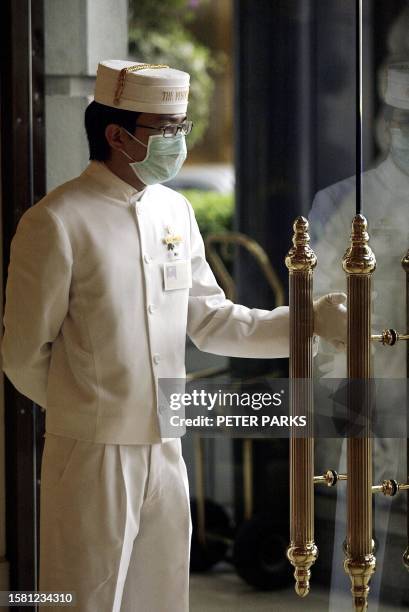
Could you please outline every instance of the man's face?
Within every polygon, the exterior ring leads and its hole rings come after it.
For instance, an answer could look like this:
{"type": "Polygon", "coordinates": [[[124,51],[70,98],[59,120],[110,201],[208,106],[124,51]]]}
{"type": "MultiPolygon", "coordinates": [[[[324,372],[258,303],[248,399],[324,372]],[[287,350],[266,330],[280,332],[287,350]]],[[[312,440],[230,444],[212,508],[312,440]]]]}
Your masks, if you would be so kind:
{"type": "Polygon", "coordinates": [[[134,161],[142,161],[146,156],[146,146],[148,145],[149,136],[162,134],[161,128],[162,128],[168,125],[173,125],[183,123],[187,118],[185,113],[179,114],[168,114],[170,115],[147,113],[141,113],[138,118],[136,127],[133,134],[137,139],[146,145],[144,146],[132,138],[125,132],[126,144],[126,151],[131,156],[134,161]]]}

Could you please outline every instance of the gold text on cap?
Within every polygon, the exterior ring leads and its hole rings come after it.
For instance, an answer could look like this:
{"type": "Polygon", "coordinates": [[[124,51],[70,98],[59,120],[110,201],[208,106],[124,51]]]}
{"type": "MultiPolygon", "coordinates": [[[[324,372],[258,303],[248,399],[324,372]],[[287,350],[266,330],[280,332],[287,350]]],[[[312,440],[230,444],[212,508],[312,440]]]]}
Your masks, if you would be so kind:
{"type": "Polygon", "coordinates": [[[144,69],[152,69],[169,68],[169,65],[157,64],[139,64],[123,68],[119,73],[117,86],[113,102],[115,104],[119,104],[120,98],[123,92],[127,72],[133,72],[138,71],[144,69]]]}

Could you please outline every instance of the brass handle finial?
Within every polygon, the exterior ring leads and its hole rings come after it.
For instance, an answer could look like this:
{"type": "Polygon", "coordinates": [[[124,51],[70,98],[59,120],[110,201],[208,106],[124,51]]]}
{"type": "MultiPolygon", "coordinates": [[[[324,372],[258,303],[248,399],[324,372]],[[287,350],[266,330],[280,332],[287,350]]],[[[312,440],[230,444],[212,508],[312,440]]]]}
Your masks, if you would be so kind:
{"type": "Polygon", "coordinates": [[[308,220],[304,217],[300,216],[295,219],[293,226],[294,234],[292,240],[293,245],[290,249],[285,259],[285,263],[290,272],[299,271],[311,271],[315,268],[317,261],[315,254],[309,245],[310,237],[308,232],[309,226],[308,220]]]}
{"type": "Polygon", "coordinates": [[[346,251],[343,258],[342,264],[344,271],[348,274],[370,274],[376,269],[376,262],[375,257],[369,245],[369,235],[367,231],[367,219],[360,214],[355,216],[352,223],[352,227],[350,245],[346,251]]]}

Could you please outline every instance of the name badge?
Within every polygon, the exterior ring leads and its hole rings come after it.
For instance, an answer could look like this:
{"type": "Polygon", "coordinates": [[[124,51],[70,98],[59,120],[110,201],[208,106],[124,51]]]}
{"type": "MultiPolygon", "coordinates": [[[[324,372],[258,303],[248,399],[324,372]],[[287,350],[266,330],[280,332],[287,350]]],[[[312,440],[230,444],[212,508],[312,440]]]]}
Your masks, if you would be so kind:
{"type": "Polygon", "coordinates": [[[190,260],[176,260],[178,261],[166,262],[164,264],[164,286],[166,291],[170,290],[190,288],[192,287],[191,271],[191,264],[190,260]]]}

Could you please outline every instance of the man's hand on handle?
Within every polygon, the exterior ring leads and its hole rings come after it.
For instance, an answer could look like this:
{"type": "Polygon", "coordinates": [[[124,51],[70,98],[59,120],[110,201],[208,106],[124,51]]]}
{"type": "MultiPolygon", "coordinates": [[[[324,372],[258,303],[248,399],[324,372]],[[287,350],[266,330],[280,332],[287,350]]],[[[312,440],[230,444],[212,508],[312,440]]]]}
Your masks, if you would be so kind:
{"type": "Polygon", "coordinates": [[[329,342],[339,351],[345,350],[347,339],[347,307],[346,309],[347,294],[340,292],[333,292],[316,299],[313,304],[314,308],[314,333],[329,342]]]}

